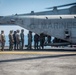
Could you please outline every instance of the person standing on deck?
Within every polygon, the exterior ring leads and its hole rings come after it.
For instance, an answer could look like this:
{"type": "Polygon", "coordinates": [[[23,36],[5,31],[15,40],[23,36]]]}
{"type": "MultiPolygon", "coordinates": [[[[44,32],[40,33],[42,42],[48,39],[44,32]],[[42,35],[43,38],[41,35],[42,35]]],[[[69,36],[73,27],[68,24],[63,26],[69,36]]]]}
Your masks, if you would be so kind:
{"type": "Polygon", "coordinates": [[[1,49],[1,33],[0,35],[0,51],[1,49]]]}
{"type": "Polygon", "coordinates": [[[1,50],[4,51],[5,41],[5,35],[3,29],[1,32],[1,50]]]}
{"type": "Polygon", "coordinates": [[[39,43],[39,36],[40,35],[36,34],[34,36],[34,48],[37,49],[38,49],[39,43]]]}
{"type": "Polygon", "coordinates": [[[17,30],[16,38],[17,46],[17,50],[20,50],[20,44],[21,40],[20,36],[20,32],[21,31],[17,30]]]}
{"type": "Polygon", "coordinates": [[[43,50],[44,48],[45,37],[43,33],[41,33],[40,36],[40,46],[43,50]]]}
{"type": "Polygon", "coordinates": [[[21,48],[23,51],[24,43],[24,30],[22,28],[20,36],[21,38],[21,48]]]}
{"type": "Polygon", "coordinates": [[[11,30],[9,34],[9,50],[13,50],[14,39],[13,36],[13,31],[11,30]]]}
{"type": "Polygon", "coordinates": [[[14,41],[14,50],[16,50],[17,44],[16,37],[16,33],[18,32],[14,31],[13,37],[14,41]]]}
{"type": "Polygon", "coordinates": [[[32,49],[32,33],[33,32],[29,31],[28,36],[28,49],[32,49]]]}

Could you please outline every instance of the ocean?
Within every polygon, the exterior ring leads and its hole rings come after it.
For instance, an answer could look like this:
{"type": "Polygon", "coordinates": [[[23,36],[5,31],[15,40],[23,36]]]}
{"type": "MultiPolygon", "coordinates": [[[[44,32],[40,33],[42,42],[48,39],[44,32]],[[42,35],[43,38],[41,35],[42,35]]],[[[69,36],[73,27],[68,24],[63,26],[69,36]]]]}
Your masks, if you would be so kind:
{"type": "MultiPolygon", "coordinates": [[[[28,45],[28,38],[26,34],[24,37],[25,42],[24,40],[24,45],[28,45]]],[[[5,46],[9,46],[9,40],[8,36],[5,36],[6,42],[5,41],[5,46]]],[[[34,41],[32,43],[34,46],[34,41]]],[[[33,38],[34,40],[34,37],[33,38]]]]}

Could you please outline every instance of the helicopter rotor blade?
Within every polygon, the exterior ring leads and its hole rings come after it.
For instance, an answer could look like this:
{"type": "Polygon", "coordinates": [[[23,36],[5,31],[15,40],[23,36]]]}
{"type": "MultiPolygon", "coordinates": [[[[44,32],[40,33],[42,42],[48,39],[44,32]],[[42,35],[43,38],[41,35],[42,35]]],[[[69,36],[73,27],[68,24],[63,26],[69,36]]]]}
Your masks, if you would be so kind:
{"type": "Polygon", "coordinates": [[[48,9],[52,9],[56,7],[57,8],[69,6],[74,5],[76,5],[76,3],[70,3],[72,4],[68,4],[57,6],[45,8],[48,9]]]}

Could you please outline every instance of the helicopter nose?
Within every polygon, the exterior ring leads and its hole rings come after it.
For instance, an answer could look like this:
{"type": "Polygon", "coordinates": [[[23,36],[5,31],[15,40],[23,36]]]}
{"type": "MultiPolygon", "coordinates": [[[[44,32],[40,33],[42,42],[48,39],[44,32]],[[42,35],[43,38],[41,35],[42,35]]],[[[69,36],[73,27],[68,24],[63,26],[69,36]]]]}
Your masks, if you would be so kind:
{"type": "Polygon", "coordinates": [[[0,18],[3,18],[3,16],[0,16],[0,18]]]}
{"type": "Polygon", "coordinates": [[[14,24],[15,23],[15,19],[12,18],[8,16],[3,16],[5,17],[1,16],[0,17],[0,24],[14,24]]]}
{"type": "Polygon", "coordinates": [[[0,16],[0,25],[3,25],[4,23],[4,25],[9,23],[9,18],[8,18],[4,16],[0,16]]]}

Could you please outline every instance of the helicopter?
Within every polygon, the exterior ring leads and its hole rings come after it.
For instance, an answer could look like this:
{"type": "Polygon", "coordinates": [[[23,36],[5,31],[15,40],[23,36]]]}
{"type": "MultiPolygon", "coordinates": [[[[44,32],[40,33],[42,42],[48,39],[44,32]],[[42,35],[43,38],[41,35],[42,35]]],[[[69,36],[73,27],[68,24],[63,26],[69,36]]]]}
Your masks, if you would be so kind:
{"type": "Polygon", "coordinates": [[[64,40],[69,42],[73,44],[76,44],[76,32],[75,34],[76,30],[76,3],[72,3],[70,4],[69,4],[57,6],[46,8],[48,9],[52,9],[52,8],[54,9],[50,11],[36,12],[36,14],[33,10],[31,13],[23,14],[18,14],[7,16],[0,16],[0,24],[7,24],[14,25],[12,24],[18,25],[35,33],[39,34],[43,33],[47,35],[48,35],[64,40]],[[57,8],[63,7],[65,6],[71,6],[70,8],[66,9],[62,9],[58,10],[57,8]]]}

